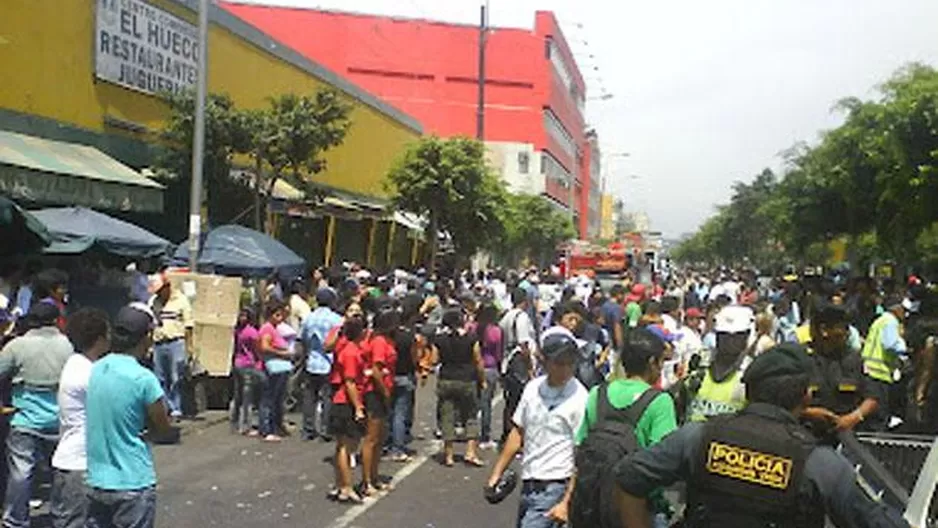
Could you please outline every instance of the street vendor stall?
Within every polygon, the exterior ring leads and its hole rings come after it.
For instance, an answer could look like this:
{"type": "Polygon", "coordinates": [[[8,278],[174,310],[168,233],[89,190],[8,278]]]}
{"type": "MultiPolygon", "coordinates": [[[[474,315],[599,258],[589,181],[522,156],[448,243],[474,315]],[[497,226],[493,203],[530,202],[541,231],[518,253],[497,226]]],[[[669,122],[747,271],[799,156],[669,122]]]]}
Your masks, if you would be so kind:
{"type": "MultiPolygon", "coordinates": [[[[238,225],[224,225],[209,231],[202,242],[197,263],[199,271],[209,273],[247,278],[266,278],[275,272],[284,278],[304,276],[307,268],[305,260],[279,241],[263,233],[238,225]]],[[[173,259],[176,264],[186,266],[189,261],[189,249],[184,241],[178,247],[173,259]]]]}
{"type": "Polygon", "coordinates": [[[64,255],[81,254],[91,249],[96,248],[113,255],[132,258],[149,258],[166,254],[170,246],[170,242],[138,226],[83,207],[67,207],[37,210],[32,213],[48,230],[52,238],[52,243],[43,251],[48,254],[64,255]]]}
{"type": "Polygon", "coordinates": [[[45,225],[33,215],[8,198],[0,196],[0,256],[5,257],[21,254],[36,253],[49,244],[51,237],[45,225]]]}

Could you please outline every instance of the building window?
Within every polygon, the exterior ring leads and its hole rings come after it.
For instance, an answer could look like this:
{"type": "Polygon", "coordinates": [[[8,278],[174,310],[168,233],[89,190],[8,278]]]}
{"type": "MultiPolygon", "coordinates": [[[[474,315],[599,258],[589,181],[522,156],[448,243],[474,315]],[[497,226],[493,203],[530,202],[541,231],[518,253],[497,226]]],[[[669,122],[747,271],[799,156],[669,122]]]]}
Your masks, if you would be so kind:
{"type": "Polygon", "coordinates": [[[565,189],[569,189],[572,183],[572,176],[550,153],[545,151],[542,155],[541,159],[542,171],[545,175],[547,179],[553,181],[565,189]]]}
{"type": "Polygon", "coordinates": [[[518,155],[518,170],[520,174],[529,174],[530,157],[529,153],[525,152],[519,152],[518,155]]]}
{"type": "Polygon", "coordinates": [[[548,108],[545,108],[543,113],[544,117],[544,126],[553,139],[562,147],[565,153],[573,159],[577,159],[578,151],[573,136],[568,132],[554,112],[548,108]]]}

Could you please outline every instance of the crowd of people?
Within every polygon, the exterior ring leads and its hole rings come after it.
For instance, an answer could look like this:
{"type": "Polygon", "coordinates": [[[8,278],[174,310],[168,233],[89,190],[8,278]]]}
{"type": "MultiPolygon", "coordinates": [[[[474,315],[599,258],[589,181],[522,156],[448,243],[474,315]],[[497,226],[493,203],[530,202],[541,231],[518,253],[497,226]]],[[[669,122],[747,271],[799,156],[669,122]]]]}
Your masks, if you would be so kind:
{"type": "MultiPolygon", "coordinates": [[[[780,519],[792,527],[828,514],[840,526],[903,526],[903,521],[880,500],[862,493],[845,458],[831,450],[845,431],[895,429],[934,432],[933,376],[938,307],[923,280],[913,275],[906,285],[790,276],[761,281],[746,271],[673,272],[653,284],[636,283],[628,274],[605,289],[587,276],[560,279],[552,269],[435,276],[423,271],[378,276],[355,265],[316,270],[310,277],[269,281],[257,303],[247,297],[235,327],[231,431],[275,444],[288,435],[335,443],[333,501],[355,504],[391,491],[394,484],[382,476],[380,464],[411,462],[416,389],[434,378],[441,464],[492,468],[484,492],[489,502],[501,502],[521,480],[518,527],[667,526],[679,515],[662,490],[679,479],[689,483],[684,518],[687,526],[756,526],[759,519],[780,519]],[[296,429],[284,417],[290,399],[299,401],[303,423],[296,429]],[[501,431],[493,431],[493,414],[499,394],[505,400],[501,431]],[[520,456],[520,472],[510,469],[520,456]]],[[[68,276],[50,269],[33,280],[27,310],[20,309],[15,290],[0,297],[1,373],[11,382],[3,526],[28,526],[31,485],[41,459],[50,456],[54,474],[51,510],[56,526],[153,526],[156,476],[145,435],[167,435],[182,412],[180,385],[191,348],[193,322],[190,301],[160,273],[149,277],[146,300],[125,305],[113,319],[95,308],[66,312],[68,276]]]]}
{"type": "MultiPolygon", "coordinates": [[[[612,467],[623,468],[627,453],[648,451],[684,424],[704,424],[719,417],[745,414],[758,401],[788,413],[823,446],[837,445],[839,432],[857,430],[884,431],[906,416],[896,398],[909,376],[903,321],[910,307],[922,310],[924,291],[913,281],[903,297],[885,291],[863,299],[834,281],[784,277],[759,282],[744,272],[676,273],[655,284],[634,283],[628,275],[605,290],[584,275],[567,280],[539,270],[462,274],[445,279],[425,275],[377,277],[353,268],[315,274],[315,310],[304,301],[305,282],[293,282],[285,299],[273,299],[268,307],[270,343],[256,337],[249,310],[243,311],[238,339],[240,388],[232,420],[243,432],[276,442],[285,428],[278,423],[246,428],[246,402],[259,401],[262,417],[282,408],[281,382],[255,382],[275,375],[263,362],[286,351],[306,367],[303,437],[336,440],[335,485],[330,498],[355,504],[392,488],[377,471],[381,460],[410,461],[415,388],[434,371],[437,385],[437,436],[442,439],[441,462],[448,467],[456,464],[455,446],[465,442],[464,464],[484,467],[483,452],[498,449],[486,496],[495,503],[518,477],[509,466],[520,455],[521,502],[519,527],[578,525],[619,526],[594,522],[621,489],[608,489],[612,467]],[[803,380],[806,405],[802,408],[786,394],[765,393],[778,371],[797,378],[790,388],[797,391],[803,380]],[[503,431],[493,435],[493,399],[500,392],[504,397],[503,431]],[[295,330],[282,327],[299,306],[295,330]],[[762,355],[769,374],[752,373],[762,355]],[[360,455],[361,478],[351,474],[360,455]],[[618,445],[625,436],[634,439],[633,446],[618,445]],[[246,388],[263,386],[260,398],[246,388]]],[[[851,478],[845,488],[822,483],[821,492],[840,493],[840,502],[826,514],[848,516],[845,526],[901,526],[884,506],[863,496],[851,478]]],[[[673,506],[656,485],[645,507],[654,526],[667,526],[676,516],[673,506]]],[[[920,401],[932,393],[923,374],[913,379],[920,401]]],[[[844,460],[823,457],[821,464],[842,469],[844,460]]],[[[906,425],[927,423],[909,416],[906,425]]]]}

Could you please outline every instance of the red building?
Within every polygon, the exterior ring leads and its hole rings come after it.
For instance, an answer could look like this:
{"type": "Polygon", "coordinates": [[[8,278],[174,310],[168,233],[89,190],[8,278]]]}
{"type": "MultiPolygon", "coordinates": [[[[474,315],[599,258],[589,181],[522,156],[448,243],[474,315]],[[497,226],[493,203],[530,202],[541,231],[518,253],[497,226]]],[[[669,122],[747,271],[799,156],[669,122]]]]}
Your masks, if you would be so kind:
{"type": "MultiPolygon", "coordinates": [[[[395,18],[346,12],[222,3],[222,7],[264,32],[420,120],[429,133],[445,136],[476,136],[479,31],[476,26],[415,19],[395,18]]],[[[600,183],[591,181],[591,150],[584,129],[585,83],[555,17],[552,12],[538,11],[533,29],[511,28],[491,28],[487,38],[485,121],[485,137],[492,161],[513,191],[540,194],[568,212],[572,200],[581,239],[587,236],[590,187],[600,183]]]]}

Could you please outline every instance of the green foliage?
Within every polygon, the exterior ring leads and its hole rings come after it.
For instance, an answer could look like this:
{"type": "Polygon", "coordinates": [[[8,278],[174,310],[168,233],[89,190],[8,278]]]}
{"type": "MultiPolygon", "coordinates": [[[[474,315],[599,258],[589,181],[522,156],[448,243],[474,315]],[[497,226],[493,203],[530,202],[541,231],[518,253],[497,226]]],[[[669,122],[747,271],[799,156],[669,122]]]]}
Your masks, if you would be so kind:
{"type": "Polygon", "coordinates": [[[282,177],[284,169],[289,168],[295,183],[301,186],[302,174],[315,175],[326,168],[326,161],[320,156],[330,149],[341,145],[351,125],[350,116],[353,107],[334,89],[323,89],[311,96],[300,96],[293,94],[286,94],[270,99],[270,110],[265,114],[261,114],[255,138],[256,144],[264,154],[264,160],[272,167],[274,176],[268,184],[272,187],[277,177],[282,177]]]}
{"type": "MultiPolygon", "coordinates": [[[[251,150],[251,136],[244,115],[236,109],[233,100],[226,94],[209,94],[206,101],[205,142],[203,161],[203,198],[208,210],[208,220],[210,224],[226,223],[250,205],[252,190],[244,182],[234,181],[230,176],[234,155],[251,150]]],[[[191,184],[195,100],[192,92],[182,92],[166,96],[170,111],[166,125],[160,134],[162,145],[159,152],[157,176],[167,185],[166,214],[167,218],[179,218],[183,223],[188,216],[189,195],[191,184]]],[[[172,231],[181,231],[178,225],[172,231]]]]}
{"type": "MultiPolygon", "coordinates": [[[[301,190],[309,190],[309,178],[325,169],[324,153],[342,143],[351,125],[350,116],[353,107],[334,89],[322,89],[312,95],[285,94],[269,100],[270,108],[261,110],[238,110],[228,94],[209,94],[206,103],[206,128],[203,164],[204,195],[210,224],[217,225],[239,219],[246,221],[246,212],[255,206],[252,182],[231,178],[231,171],[234,157],[239,154],[250,154],[259,160],[262,173],[260,184],[267,197],[278,179],[289,174],[292,184],[301,190]]],[[[195,103],[192,92],[184,92],[166,97],[171,111],[168,121],[161,135],[164,145],[159,160],[159,175],[170,187],[169,192],[173,198],[168,200],[168,212],[181,218],[186,218],[190,182],[195,103]]]]}
{"type": "Polygon", "coordinates": [[[938,197],[938,71],[925,65],[911,64],[899,70],[880,87],[881,97],[875,100],[843,99],[834,107],[845,115],[842,125],[824,133],[816,146],[798,145],[783,154],[787,166],[781,180],[772,184],[762,172],[751,185],[736,184],[732,201],[674,251],[675,256],[687,260],[734,262],[744,255],[756,261],[795,259],[818,262],[832,238],[847,237],[848,255],[854,266],[871,257],[905,264],[930,259],[938,245],[938,209],[933,205],[938,197]]]}
{"type": "Polygon", "coordinates": [[[507,194],[502,183],[489,167],[484,158],[485,147],[480,141],[466,138],[441,139],[433,136],[423,138],[409,148],[388,173],[386,184],[394,208],[426,216],[430,220],[431,263],[435,263],[437,241],[433,233],[444,231],[451,234],[457,257],[467,258],[478,250],[491,248],[504,234],[499,214],[504,208],[507,194]]]}
{"type": "Polygon", "coordinates": [[[498,249],[502,255],[508,257],[513,264],[523,259],[531,259],[540,264],[552,258],[559,243],[576,237],[576,232],[569,215],[564,214],[540,196],[523,194],[512,194],[507,196],[507,202],[501,217],[505,235],[498,249]]]}

